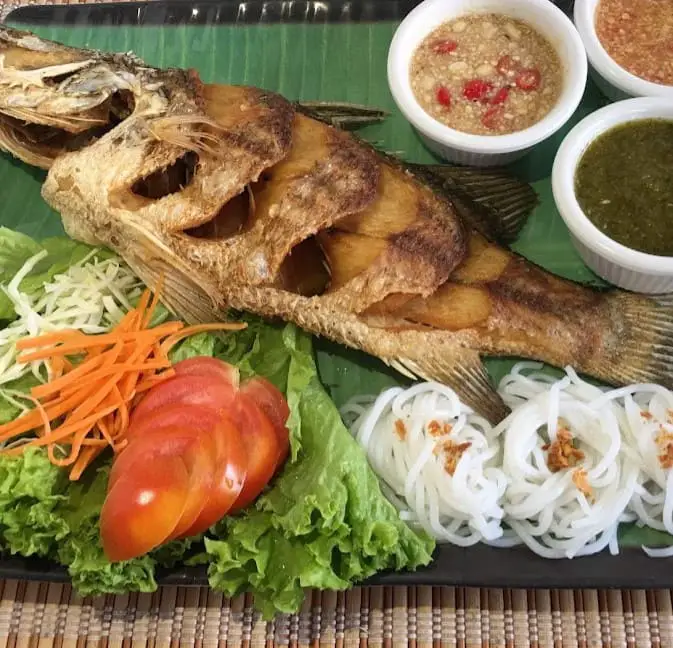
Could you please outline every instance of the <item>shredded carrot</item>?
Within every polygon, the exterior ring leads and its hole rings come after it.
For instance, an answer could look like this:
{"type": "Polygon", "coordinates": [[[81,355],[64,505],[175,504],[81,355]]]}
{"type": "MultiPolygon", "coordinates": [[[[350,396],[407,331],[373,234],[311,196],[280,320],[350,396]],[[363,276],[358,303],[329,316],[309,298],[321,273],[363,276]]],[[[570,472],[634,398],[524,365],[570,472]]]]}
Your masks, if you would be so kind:
{"type": "MultiPolygon", "coordinates": [[[[24,363],[51,358],[61,355],[75,355],[96,347],[105,347],[117,342],[124,343],[137,340],[139,334],[136,330],[87,336],[80,340],[69,340],[54,348],[43,349],[19,356],[17,361],[24,363]]],[[[169,322],[143,332],[140,335],[152,332],[152,337],[157,336],[163,337],[178,332],[182,332],[191,327],[186,327],[180,322],[169,322]]],[[[221,324],[212,330],[221,329],[227,325],[221,324]]],[[[181,337],[188,337],[192,333],[186,333],[181,337]]],[[[34,346],[44,346],[41,343],[34,346]]],[[[39,340],[39,337],[33,339],[39,340]]]]}
{"type": "Polygon", "coordinates": [[[86,447],[80,454],[71,471],[70,475],[72,480],[78,480],[81,476],[86,468],[103,450],[105,446],[98,446],[96,447],[86,447]]]}
{"type": "Polygon", "coordinates": [[[20,340],[16,346],[22,353],[17,360],[21,363],[42,360],[48,363],[51,379],[48,383],[34,387],[26,398],[34,403],[35,408],[11,422],[0,426],[0,441],[9,445],[0,452],[9,455],[19,455],[29,447],[46,447],[49,458],[54,465],[70,467],[70,480],[78,480],[86,469],[106,447],[118,453],[126,446],[131,410],[140,394],[175,375],[168,356],[169,351],[184,338],[205,331],[233,331],[245,328],[245,323],[217,323],[188,326],[181,322],[170,321],[148,329],[160,299],[161,279],[154,295],[146,289],[135,308],[128,312],[110,332],[96,335],[89,335],[70,329],[20,340]]]}
{"type": "Polygon", "coordinates": [[[56,332],[41,335],[41,336],[30,338],[25,338],[16,342],[16,346],[17,350],[24,350],[28,348],[33,348],[37,346],[59,343],[66,339],[84,337],[85,335],[81,331],[73,329],[64,329],[64,330],[56,332]]]}

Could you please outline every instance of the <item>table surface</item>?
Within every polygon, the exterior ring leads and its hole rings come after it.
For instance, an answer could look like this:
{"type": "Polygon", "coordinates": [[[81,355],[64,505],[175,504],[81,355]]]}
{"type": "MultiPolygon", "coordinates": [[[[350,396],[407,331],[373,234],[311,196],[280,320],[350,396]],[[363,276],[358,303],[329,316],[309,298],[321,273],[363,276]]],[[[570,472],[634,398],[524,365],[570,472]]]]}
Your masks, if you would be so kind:
{"type": "MultiPolygon", "coordinates": [[[[0,648],[82,648],[91,646],[140,647],[224,646],[238,648],[289,646],[326,646],[371,648],[408,645],[445,648],[510,647],[529,646],[533,648],[656,647],[673,648],[673,590],[529,590],[438,587],[381,587],[357,588],[345,593],[308,591],[300,614],[279,616],[267,624],[254,612],[249,595],[231,599],[205,588],[164,587],[153,595],[137,594],[90,599],[78,597],[68,585],[7,580],[0,582],[0,648]]],[[[13,9],[26,4],[69,4],[68,0],[0,0],[0,21],[13,9]]]]}

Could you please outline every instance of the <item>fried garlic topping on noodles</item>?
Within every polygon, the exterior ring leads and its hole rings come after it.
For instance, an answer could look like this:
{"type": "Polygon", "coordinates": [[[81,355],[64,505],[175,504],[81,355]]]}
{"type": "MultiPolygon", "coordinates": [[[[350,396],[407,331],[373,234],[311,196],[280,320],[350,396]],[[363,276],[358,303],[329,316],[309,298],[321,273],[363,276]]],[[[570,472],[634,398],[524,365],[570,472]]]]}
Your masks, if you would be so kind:
{"type": "Polygon", "coordinates": [[[517,366],[500,384],[501,393],[513,407],[513,413],[496,428],[503,436],[503,469],[509,481],[503,502],[507,524],[524,543],[539,555],[550,558],[571,557],[596,553],[609,546],[615,552],[619,522],[633,519],[626,510],[638,484],[639,466],[632,453],[623,451],[619,407],[598,388],[581,380],[571,368],[563,379],[552,382],[538,374],[523,375],[520,370],[530,364],[517,366]]]}
{"type": "Polygon", "coordinates": [[[359,399],[349,404],[341,411],[357,440],[365,450],[372,466],[381,479],[384,492],[398,508],[405,520],[422,528],[438,540],[466,547],[481,541],[491,542],[502,536],[502,509],[499,503],[505,490],[506,480],[502,471],[498,468],[500,449],[492,426],[462,403],[453,390],[441,384],[429,382],[417,384],[406,390],[395,388],[383,392],[378,398],[359,399]]]}

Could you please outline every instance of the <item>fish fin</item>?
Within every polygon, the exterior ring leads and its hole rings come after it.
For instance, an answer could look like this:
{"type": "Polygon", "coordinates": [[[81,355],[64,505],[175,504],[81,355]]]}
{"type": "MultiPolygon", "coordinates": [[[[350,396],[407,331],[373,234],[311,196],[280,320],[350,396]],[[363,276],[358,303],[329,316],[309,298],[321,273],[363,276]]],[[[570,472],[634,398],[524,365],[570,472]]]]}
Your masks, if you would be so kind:
{"type": "Polygon", "coordinates": [[[504,169],[462,167],[451,165],[411,165],[413,171],[423,173],[430,182],[434,179],[436,188],[444,193],[455,205],[462,216],[484,235],[500,243],[509,244],[516,240],[528,217],[540,200],[532,186],[518,179],[504,169]]]}
{"type": "Polygon", "coordinates": [[[124,252],[123,257],[131,268],[149,289],[156,290],[158,286],[162,286],[161,301],[172,313],[190,324],[210,323],[227,319],[225,311],[219,307],[206,289],[205,280],[182,266],[183,262],[159,242],[155,241],[153,237],[143,232],[140,227],[133,227],[137,234],[138,246],[124,252]]]}
{"type": "Polygon", "coordinates": [[[151,266],[147,265],[131,264],[134,270],[146,285],[155,288],[162,282],[163,286],[161,298],[162,303],[174,314],[190,324],[195,324],[215,322],[223,319],[222,312],[217,309],[208,295],[199,286],[196,282],[189,279],[166,262],[155,260],[151,266]]]}
{"type": "Polygon", "coordinates": [[[645,296],[619,291],[615,291],[609,298],[614,321],[620,322],[613,336],[615,342],[588,367],[586,372],[610,383],[620,385],[639,383],[652,383],[659,384],[669,389],[673,389],[673,293],[659,296],[645,296]]]}
{"type": "Polygon", "coordinates": [[[296,106],[298,110],[308,116],[328,124],[347,130],[379,123],[387,118],[389,113],[381,109],[354,104],[338,102],[299,102],[296,106]]]}
{"type": "Polygon", "coordinates": [[[436,381],[446,384],[456,392],[462,401],[493,424],[497,424],[509,414],[509,410],[494,387],[478,353],[465,349],[457,361],[444,362],[433,357],[422,360],[405,358],[397,358],[387,361],[388,364],[402,374],[410,378],[436,381]]]}

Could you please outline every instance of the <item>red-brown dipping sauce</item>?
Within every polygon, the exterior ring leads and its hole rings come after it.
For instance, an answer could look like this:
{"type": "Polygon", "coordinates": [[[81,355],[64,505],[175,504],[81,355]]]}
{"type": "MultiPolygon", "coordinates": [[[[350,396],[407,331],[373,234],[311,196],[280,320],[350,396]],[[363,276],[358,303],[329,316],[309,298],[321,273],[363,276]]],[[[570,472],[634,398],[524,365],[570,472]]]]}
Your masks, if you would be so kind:
{"type": "Polygon", "coordinates": [[[595,24],[597,36],[607,53],[615,62],[630,73],[648,81],[665,85],[673,85],[673,0],[599,0],[595,15],[595,24]]]}

